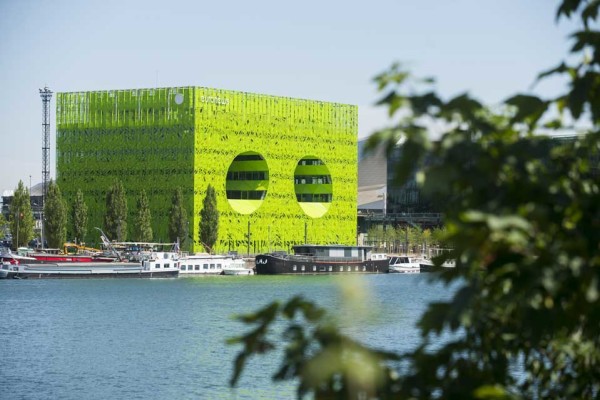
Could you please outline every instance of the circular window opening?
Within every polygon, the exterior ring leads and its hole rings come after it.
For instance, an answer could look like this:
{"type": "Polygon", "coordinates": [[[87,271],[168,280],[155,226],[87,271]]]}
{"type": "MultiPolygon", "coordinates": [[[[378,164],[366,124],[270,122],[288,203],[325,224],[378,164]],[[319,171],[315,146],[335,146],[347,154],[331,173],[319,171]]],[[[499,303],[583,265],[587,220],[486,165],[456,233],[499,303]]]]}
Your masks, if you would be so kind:
{"type": "Polygon", "coordinates": [[[228,201],[231,207],[236,211],[242,214],[250,214],[260,207],[267,193],[269,178],[268,167],[266,162],[260,154],[255,152],[244,152],[235,157],[228,169],[226,180],[226,192],[228,201]]]}
{"type": "Polygon", "coordinates": [[[295,192],[298,203],[307,216],[318,218],[322,216],[329,210],[332,200],[332,183],[330,174],[326,165],[318,158],[311,156],[306,156],[299,161],[294,172],[294,182],[295,192]]]}

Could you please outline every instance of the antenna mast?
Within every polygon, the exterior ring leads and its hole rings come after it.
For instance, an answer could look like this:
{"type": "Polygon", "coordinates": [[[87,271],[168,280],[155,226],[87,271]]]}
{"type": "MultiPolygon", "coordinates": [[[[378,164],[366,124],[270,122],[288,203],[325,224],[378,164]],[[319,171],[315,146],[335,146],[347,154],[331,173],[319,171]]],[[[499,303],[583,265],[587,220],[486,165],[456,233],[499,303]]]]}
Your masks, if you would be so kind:
{"type": "Polygon", "coordinates": [[[50,171],[49,172],[50,132],[50,103],[53,92],[46,86],[44,89],[39,89],[41,100],[42,98],[43,112],[43,117],[42,128],[43,136],[42,159],[42,189],[41,216],[41,245],[44,249],[44,208],[45,198],[49,181],[50,171]]]}

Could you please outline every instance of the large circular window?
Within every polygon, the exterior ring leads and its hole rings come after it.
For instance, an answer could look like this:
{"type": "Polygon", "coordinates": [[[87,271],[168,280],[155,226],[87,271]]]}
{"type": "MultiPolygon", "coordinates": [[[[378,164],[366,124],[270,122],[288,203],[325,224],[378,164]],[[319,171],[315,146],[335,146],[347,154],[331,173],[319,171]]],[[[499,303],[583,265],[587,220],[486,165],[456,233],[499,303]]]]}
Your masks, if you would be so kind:
{"type": "Polygon", "coordinates": [[[318,218],[322,216],[328,211],[332,201],[332,183],[330,174],[326,165],[318,158],[310,156],[306,156],[299,161],[294,172],[294,184],[296,197],[299,204],[303,211],[309,216],[314,218],[318,218]]]}
{"type": "Polygon", "coordinates": [[[226,179],[226,191],[228,202],[234,210],[242,214],[250,214],[260,207],[267,193],[269,180],[268,167],[266,162],[260,154],[255,152],[246,152],[236,156],[229,167],[226,179]]]}

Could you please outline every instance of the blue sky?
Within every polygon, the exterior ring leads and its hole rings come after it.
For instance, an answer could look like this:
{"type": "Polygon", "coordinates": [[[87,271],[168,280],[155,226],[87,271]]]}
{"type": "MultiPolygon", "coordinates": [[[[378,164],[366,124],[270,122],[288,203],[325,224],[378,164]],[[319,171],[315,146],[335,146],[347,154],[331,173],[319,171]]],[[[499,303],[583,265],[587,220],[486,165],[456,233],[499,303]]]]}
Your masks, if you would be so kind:
{"type": "MultiPolygon", "coordinates": [[[[466,91],[487,103],[495,104],[518,91],[528,90],[538,73],[560,63],[569,48],[568,33],[574,29],[565,21],[555,24],[556,2],[545,0],[466,0],[444,1],[373,0],[368,2],[312,0],[291,3],[278,1],[130,0],[50,1],[0,0],[0,146],[0,191],[14,189],[20,179],[28,186],[30,175],[33,184],[41,181],[42,157],[41,104],[38,89],[48,85],[54,92],[194,85],[354,104],[359,105],[359,138],[386,124],[386,111],[373,106],[378,96],[371,78],[395,61],[403,62],[418,76],[435,76],[439,92],[446,98],[466,91]]],[[[535,87],[537,93],[551,95],[561,91],[562,81],[550,80],[535,87]]],[[[55,146],[54,101],[52,105],[51,148],[55,146]]],[[[55,154],[51,152],[51,176],[55,177],[55,154]]]]}

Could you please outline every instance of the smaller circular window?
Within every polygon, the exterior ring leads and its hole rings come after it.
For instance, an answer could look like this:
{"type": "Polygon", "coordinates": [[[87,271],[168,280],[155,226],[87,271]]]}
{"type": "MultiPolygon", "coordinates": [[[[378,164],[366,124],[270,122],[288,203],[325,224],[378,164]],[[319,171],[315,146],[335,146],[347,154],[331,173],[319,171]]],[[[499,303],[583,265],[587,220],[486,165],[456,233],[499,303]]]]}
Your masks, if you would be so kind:
{"type": "Polygon", "coordinates": [[[175,96],[175,102],[177,105],[181,105],[183,103],[184,99],[184,98],[183,94],[179,93],[178,92],[175,96]]]}
{"type": "Polygon", "coordinates": [[[226,188],[227,198],[230,205],[234,210],[242,214],[250,214],[260,207],[266,196],[269,182],[269,173],[267,164],[263,157],[258,153],[254,152],[245,152],[236,156],[230,165],[227,173],[226,182],[226,188]]]}
{"type": "Polygon", "coordinates": [[[307,216],[318,218],[322,216],[329,210],[332,200],[332,183],[330,174],[328,169],[322,160],[316,157],[306,156],[299,161],[294,172],[294,184],[295,192],[298,203],[307,216]]]}

